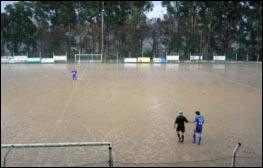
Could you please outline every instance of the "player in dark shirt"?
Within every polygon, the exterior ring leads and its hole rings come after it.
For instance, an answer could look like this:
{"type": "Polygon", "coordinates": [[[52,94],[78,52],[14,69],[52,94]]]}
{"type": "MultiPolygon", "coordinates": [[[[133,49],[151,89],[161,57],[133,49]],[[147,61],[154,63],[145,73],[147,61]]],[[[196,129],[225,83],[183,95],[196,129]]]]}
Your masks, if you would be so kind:
{"type": "Polygon", "coordinates": [[[187,118],[183,116],[183,112],[181,111],[180,110],[179,115],[176,119],[175,122],[174,127],[174,129],[176,124],[177,124],[177,128],[176,129],[179,140],[179,142],[183,143],[184,139],[185,126],[184,124],[185,122],[189,123],[188,122],[187,118]],[[180,135],[180,131],[182,135],[181,137],[180,135]]]}

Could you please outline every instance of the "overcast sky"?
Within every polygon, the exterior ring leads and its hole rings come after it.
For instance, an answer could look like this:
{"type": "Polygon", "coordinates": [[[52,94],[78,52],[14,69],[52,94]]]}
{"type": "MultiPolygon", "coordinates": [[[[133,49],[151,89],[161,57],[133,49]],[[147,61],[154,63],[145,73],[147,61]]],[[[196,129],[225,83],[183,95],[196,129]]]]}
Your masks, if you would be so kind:
{"type": "Polygon", "coordinates": [[[6,5],[11,4],[17,1],[1,1],[1,12],[3,12],[6,5]]]}
{"type": "MultiPolygon", "coordinates": [[[[163,14],[166,14],[166,9],[161,7],[161,1],[153,1],[154,7],[153,11],[152,11],[148,13],[147,14],[147,15],[149,19],[155,18],[159,18],[157,17],[163,18],[163,14]]],[[[6,5],[11,4],[17,1],[1,1],[1,12],[4,12],[4,9],[6,5]]]]}
{"type": "Polygon", "coordinates": [[[152,1],[154,5],[153,11],[148,13],[147,14],[148,18],[150,19],[154,18],[158,18],[159,17],[163,19],[163,14],[164,14],[168,13],[166,12],[166,8],[163,8],[161,5],[161,1],[152,1]]]}

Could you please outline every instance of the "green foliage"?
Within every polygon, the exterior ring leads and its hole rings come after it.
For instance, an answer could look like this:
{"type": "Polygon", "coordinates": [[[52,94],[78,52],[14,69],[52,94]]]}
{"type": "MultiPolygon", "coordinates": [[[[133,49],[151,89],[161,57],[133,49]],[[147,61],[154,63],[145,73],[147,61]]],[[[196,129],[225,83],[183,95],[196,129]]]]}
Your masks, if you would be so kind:
{"type": "Polygon", "coordinates": [[[5,7],[6,12],[1,14],[1,51],[3,55],[7,50],[11,53],[15,52],[44,53],[50,53],[54,52],[63,53],[67,52],[73,59],[74,53],[100,53],[102,45],[102,15],[104,16],[103,33],[104,54],[109,56],[119,54],[120,57],[130,56],[135,57],[141,55],[142,50],[152,56],[159,57],[166,54],[181,52],[184,58],[188,58],[190,52],[196,54],[201,53],[207,58],[211,57],[212,53],[232,55],[235,53],[242,55],[250,54],[250,60],[255,60],[258,53],[262,55],[262,1],[162,1],[162,6],[166,8],[167,12],[163,20],[159,19],[148,20],[145,14],[153,9],[153,3],[149,1],[36,1],[20,1],[5,7]]]}
{"type": "Polygon", "coordinates": [[[6,13],[1,13],[1,31],[2,37],[7,45],[7,48],[12,51],[16,53],[20,50],[24,51],[29,51],[30,47],[34,47],[36,45],[36,41],[34,40],[34,36],[37,31],[37,27],[33,24],[32,18],[33,14],[31,9],[30,8],[26,6],[24,2],[19,2],[12,5],[7,5],[6,8],[6,13]],[[24,43],[25,47],[22,47],[24,43]]]}
{"type": "Polygon", "coordinates": [[[232,52],[237,52],[243,55],[248,53],[252,56],[252,60],[256,59],[256,53],[262,53],[262,2],[256,1],[207,1],[203,2],[187,1],[163,1],[161,5],[167,7],[167,19],[163,21],[164,35],[168,37],[163,40],[163,45],[168,45],[168,52],[174,51],[178,51],[178,48],[194,53],[202,52],[204,55],[211,56],[213,52],[215,53],[222,54],[226,53],[228,55],[232,52]],[[177,39],[182,42],[178,44],[178,40],[170,38],[172,37],[176,37],[175,29],[178,35],[177,39]]]}

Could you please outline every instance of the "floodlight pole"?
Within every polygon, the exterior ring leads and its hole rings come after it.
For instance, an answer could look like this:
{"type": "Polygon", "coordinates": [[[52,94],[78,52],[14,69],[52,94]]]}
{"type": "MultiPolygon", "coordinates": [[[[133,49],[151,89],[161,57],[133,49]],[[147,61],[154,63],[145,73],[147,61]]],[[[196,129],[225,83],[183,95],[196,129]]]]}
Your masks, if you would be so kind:
{"type": "Polygon", "coordinates": [[[200,43],[200,53],[202,53],[202,31],[199,32],[201,32],[200,43]]]}
{"type": "Polygon", "coordinates": [[[103,43],[104,45],[103,40],[104,40],[103,37],[103,29],[104,15],[104,2],[102,2],[102,16],[101,29],[101,47],[102,61],[103,59],[104,53],[103,55],[104,49],[103,51],[104,47],[103,43]]]}
{"type": "MultiPolygon", "coordinates": [[[[80,55],[81,41],[81,34],[80,36],[81,33],[80,28],[80,15],[79,17],[80,11],[80,1],[78,1],[78,28],[80,32],[78,33],[80,33],[79,35],[79,53],[80,55]]],[[[80,58],[79,59],[80,61],[80,58]]]]}

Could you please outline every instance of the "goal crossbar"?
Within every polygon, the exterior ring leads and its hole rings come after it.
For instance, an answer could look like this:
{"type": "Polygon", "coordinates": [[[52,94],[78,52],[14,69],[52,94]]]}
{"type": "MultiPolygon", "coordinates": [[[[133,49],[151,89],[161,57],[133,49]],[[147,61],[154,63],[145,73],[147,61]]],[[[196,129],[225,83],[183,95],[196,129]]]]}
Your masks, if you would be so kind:
{"type": "Polygon", "coordinates": [[[74,142],[70,143],[42,143],[26,144],[1,144],[1,148],[26,148],[43,147],[65,147],[82,146],[107,146],[112,147],[112,142],[74,142]]]}

